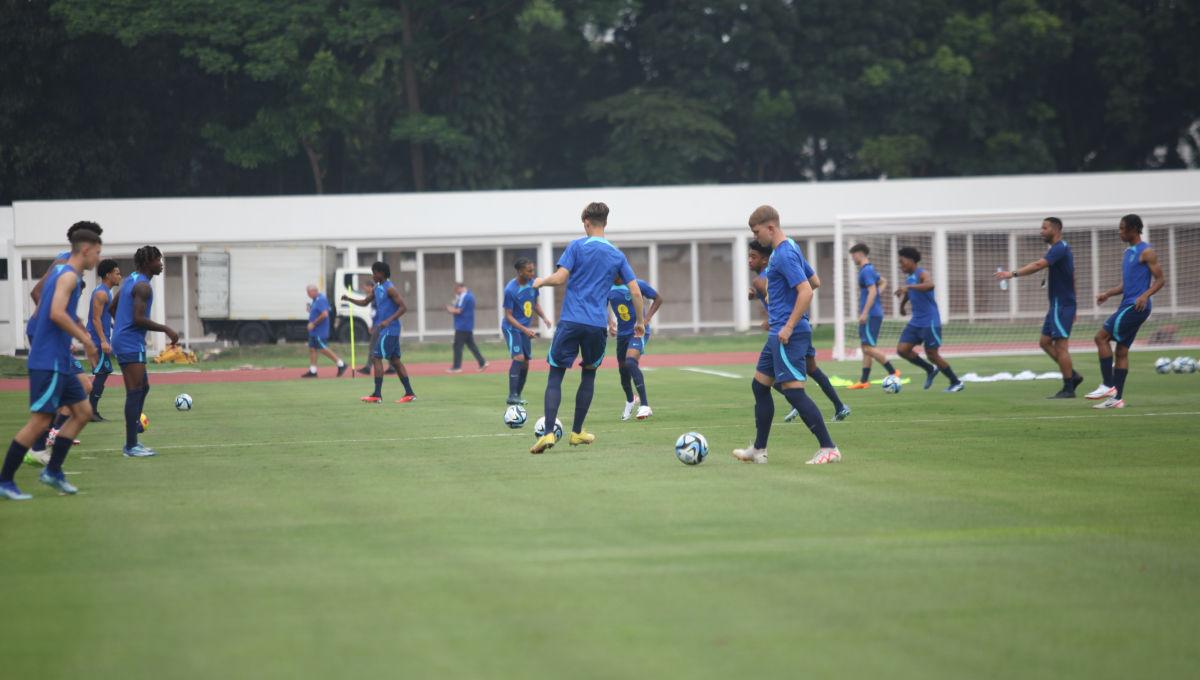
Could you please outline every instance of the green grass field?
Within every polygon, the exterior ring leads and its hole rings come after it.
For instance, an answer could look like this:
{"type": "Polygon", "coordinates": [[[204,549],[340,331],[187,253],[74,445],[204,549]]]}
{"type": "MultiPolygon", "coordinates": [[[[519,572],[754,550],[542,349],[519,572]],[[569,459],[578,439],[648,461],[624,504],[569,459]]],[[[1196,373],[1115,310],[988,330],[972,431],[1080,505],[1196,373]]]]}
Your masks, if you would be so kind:
{"type": "MultiPolygon", "coordinates": [[[[1128,409],[1100,413],[1083,401],[1045,401],[1055,381],[973,385],[957,396],[907,387],[900,395],[843,391],[855,414],[831,429],[846,458],[841,465],[805,466],[816,445],[802,424],[784,424],[781,400],[767,466],[737,464],[728,453],[752,438],[750,367],[718,366],[741,380],[663,368],[646,374],[656,417],[622,424],[616,370],[602,371],[589,425],[600,439],[594,447],[530,456],[531,427],[511,432],[501,425],[505,376],[475,374],[414,380],[421,400],[411,405],[362,406],[367,380],[157,386],[150,394],[148,443],[164,454],[152,460],[122,459],[120,423],[91,425],[66,466],[82,494],[60,498],[35,481],[35,469],[23,466],[17,479],[35,500],[0,503],[4,597],[2,676],[10,678],[609,677],[972,677],[1109,678],[1190,676],[1200,659],[1200,445],[1200,376],[1154,375],[1151,354],[1138,354],[1127,388],[1128,409]],[[671,453],[675,436],[693,428],[707,435],[713,451],[703,466],[685,467],[671,453]],[[182,390],[194,395],[195,411],[178,414],[171,399],[182,390]]],[[[958,372],[1051,368],[1043,357],[956,361],[958,372]]],[[[1,429],[14,432],[25,419],[25,394],[2,393],[1,429]]],[[[544,374],[530,377],[531,420],[539,415],[544,374]]],[[[562,419],[569,424],[577,377],[568,375],[562,419]]],[[[117,388],[102,403],[102,411],[117,417],[123,395],[117,388]]],[[[1094,385],[1094,356],[1080,354],[1080,367],[1094,385]]],[[[844,363],[825,370],[850,378],[856,369],[844,363]]],[[[400,385],[390,378],[384,397],[398,398],[400,385]]]]}

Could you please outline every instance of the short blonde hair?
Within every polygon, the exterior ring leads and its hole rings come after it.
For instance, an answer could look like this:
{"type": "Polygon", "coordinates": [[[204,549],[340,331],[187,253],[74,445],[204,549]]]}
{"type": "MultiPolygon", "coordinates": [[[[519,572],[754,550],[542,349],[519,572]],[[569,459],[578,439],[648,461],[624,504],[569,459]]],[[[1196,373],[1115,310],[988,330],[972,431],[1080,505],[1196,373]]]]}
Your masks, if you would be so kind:
{"type": "Polygon", "coordinates": [[[771,222],[779,225],[780,217],[778,211],[769,205],[762,205],[753,211],[749,218],[748,222],[751,229],[755,226],[771,222]]]}

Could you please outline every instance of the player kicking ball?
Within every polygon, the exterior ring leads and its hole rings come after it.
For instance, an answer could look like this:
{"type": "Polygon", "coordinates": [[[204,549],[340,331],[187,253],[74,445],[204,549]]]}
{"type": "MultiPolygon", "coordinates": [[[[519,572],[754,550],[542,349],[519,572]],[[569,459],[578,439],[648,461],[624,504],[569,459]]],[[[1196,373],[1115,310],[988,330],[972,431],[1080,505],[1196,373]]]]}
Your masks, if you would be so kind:
{"type": "Polygon", "coordinates": [[[1143,222],[1137,214],[1130,214],[1121,218],[1118,229],[1120,239],[1128,246],[1122,257],[1122,284],[1098,295],[1096,299],[1098,305],[1117,295],[1122,295],[1118,309],[1106,321],[1095,337],[1104,383],[1085,398],[1104,401],[1092,407],[1098,409],[1124,409],[1124,386],[1128,372],[1128,354],[1139,329],[1149,317],[1152,309],[1152,298],[1165,284],[1164,273],[1157,259],[1157,255],[1148,242],[1142,240],[1143,222]],[[1115,364],[1112,346],[1116,342],[1115,364]]]}
{"type": "Polygon", "coordinates": [[[34,441],[47,427],[60,406],[67,406],[71,415],[63,424],[51,450],[50,457],[38,480],[65,494],[75,494],[79,490],[67,481],[62,467],[76,436],[91,421],[92,412],[87,393],[74,373],[71,343],[73,338],[81,343],[89,360],[95,365],[99,360],[98,351],[83,326],[74,315],[82,290],[82,272],[96,267],[101,251],[101,239],[95,232],[80,229],[71,237],[71,253],[66,263],[53,266],[44,288],[49,294],[43,295],[35,315],[36,331],[28,358],[31,414],[26,424],[15,436],[0,467],[0,495],[11,500],[30,500],[32,496],[21,491],[15,483],[15,474],[34,441]]]}
{"type": "Polygon", "coordinates": [[[807,464],[823,464],[841,462],[842,455],[831,438],[817,406],[805,392],[807,360],[812,340],[811,327],[805,316],[813,297],[813,289],[809,281],[811,270],[796,244],[782,233],[778,211],[769,206],[761,206],[749,217],[749,225],[757,242],[774,247],[765,271],[769,322],[769,335],[759,358],[752,386],[755,402],[756,437],[751,447],[733,450],[733,456],[742,462],[764,464],[768,462],[767,444],[775,412],[772,389],[776,385],[818,441],[819,449],[807,464]]]}
{"type": "Polygon", "coordinates": [[[533,454],[541,454],[558,442],[553,428],[561,400],[561,386],[565,374],[577,357],[581,358],[581,378],[576,397],[573,425],[567,441],[571,445],[591,445],[596,436],[583,430],[583,425],[593,397],[596,373],[604,357],[607,337],[607,301],[609,292],[616,277],[628,282],[635,314],[634,337],[641,337],[644,331],[643,300],[635,275],[625,255],[604,236],[610,209],[603,203],[591,203],[582,212],[582,221],[586,236],[570,242],[558,262],[558,269],[548,277],[535,279],[532,287],[539,289],[545,286],[565,286],[561,317],[548,354],[549,372],[544,402],[547,431],[529,451],[533,454]]]}
{"type": "Polygon", "coordinates": [[[381,403],[385,360],[394,368],[406,392],[396,403],[409,403],[416,399],[405,367],[401,360],[400,338],[401,332],[401,317],[406,313],[407,307],[391,279],[390,265],[380,260],[372,265],[372,275],[374,283],[373,298],[354,299],[347,295],[340,296],[342,300],[364,308],[373,303],[376,311],[375,324],[371,331],[371,359],[374,375],[374,392],[360,399],[365,403],[381,403]]]}

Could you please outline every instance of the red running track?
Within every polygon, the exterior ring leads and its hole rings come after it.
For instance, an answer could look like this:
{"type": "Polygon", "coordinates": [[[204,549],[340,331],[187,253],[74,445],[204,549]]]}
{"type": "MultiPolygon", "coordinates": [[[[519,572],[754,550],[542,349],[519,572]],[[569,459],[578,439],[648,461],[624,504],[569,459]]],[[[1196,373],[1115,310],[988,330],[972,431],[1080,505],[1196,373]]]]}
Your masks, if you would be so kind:
{"type": "MultiPolygon", "coordinates": [[[[279,368],[214,370],[182,370],[175,372],[151,372],[152,385],[198,384],[283,381],[288,380],[299,380],[304,368],[279,368]]],[[[641,362],[643,366],[653,368],[733,364],[754,365],[758,357],[758,351],[746,352],[728,352],[646,355],[641,362]]],[[[448,363],[410,363],[405,366],[411,376],[418,377],[445,375],[448,363]]],[[[0,379],[0,391],[27,391],[29,381],[24,378],[0,379]]],[[[491,362],[485,373],[507,375],[510,362],[505,359],[491,362]]],[[[334,378],[336,371],[334,367],[326,365],[318,369],[322,378],[334,378]]],[[[534,370],[545,370],[547,366],[546,360],[533,360],[530,368],[534,370]]],[[[831,360],[831,350],[818,351],[818,359],[831,360]]],[[[110,378],[109,388],[123,388],[119,378],[110,378]]],[[[615,367],[615,358],[611,356],[605,359],[603,366],[609,368],[615,367]]],[[[474,365],[464,367],[463,375],[477,373],[474,365]]],[[[342,379],[350,379],[348,374],[342,379]]]]}

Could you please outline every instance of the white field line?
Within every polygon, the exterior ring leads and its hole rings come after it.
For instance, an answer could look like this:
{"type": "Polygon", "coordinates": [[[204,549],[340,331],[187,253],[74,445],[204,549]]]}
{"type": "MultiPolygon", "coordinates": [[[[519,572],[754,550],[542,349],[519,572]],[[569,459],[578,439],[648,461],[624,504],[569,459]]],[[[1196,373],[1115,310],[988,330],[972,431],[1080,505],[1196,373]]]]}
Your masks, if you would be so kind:
{"type": "MultiPolygon", "coordinates": [[[[246,442],[233,443],[155,446],[155,450],[188,449],[216,449],[270,447],[282,447],[300,445],[377,443],[494,438],[529,438],[529,433],[513,432],[507,433],[473,434],[429,436],[320,440],[246,442]]],[[[1045,416],[963,417],[927,419],[915,419],[911,418],[887,420],[871,419],[871,424],[952,423],[1057,420],[1078,420],[1094,418],[1137,418],[1156,417],[1160,418],[1200,416],[1200,411],[1184,412],[1142,413],[1097,413],[1045,416]]],[[[748,418],[744,424],[706,425],[704,429],[738,429],[753,430],[753,420],[748,418]]],[[[87,453],[119,452],[123,449],[119,448],[87,449],[87,453]]],[[[632,428],[651,429],[643,425],[630,424],[632,428]]],[[[840,423],[835,426],[841,429],[853,423],[840,423]]]]}
{"type": "Polygon", "coordinates": [[[679,369],[683,371],[732,379],[741,379],[744,377],[737,374],[721,371],[691,367],[684,367],[679,369]]]}

